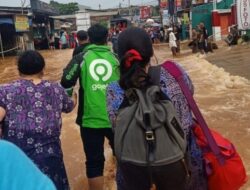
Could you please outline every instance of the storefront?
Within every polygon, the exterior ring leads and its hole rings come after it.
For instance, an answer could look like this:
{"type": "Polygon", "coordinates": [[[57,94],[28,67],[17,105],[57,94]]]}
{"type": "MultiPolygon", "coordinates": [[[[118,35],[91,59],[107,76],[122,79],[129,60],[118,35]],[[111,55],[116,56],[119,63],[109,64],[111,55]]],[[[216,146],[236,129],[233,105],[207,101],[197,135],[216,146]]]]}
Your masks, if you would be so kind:
{"type": "Polygon", "coordinates": [[[30,0],[31,4],[32,18],[32,28],[34,44],[35,45],[35,49],[48,49],[48,38],[49,34],[53,31],[54,27],[54,23],[52,18],[49,17],[52,16],[57,15],[59,14],[58,10],[55,9],[48,4],[44,2],[37,0],[30,0]]]}
{"type": "Polygon", "coordinates": [[[0,50],[1,56],[10,55],[14,55],[20,50],[25,50],[26,48],[24,37],[29,31],[29,21],[28,16],[29,8],[11,7],[0,7],[0,50]]]}
{"type": "Polygon", "coordinates": [[[16,33],[14,24],[13,15],[0,15],[0,51],[2,56],[8,54],[9,50],[14,49],[16,45],[15,40],[16,33]]]}
{"type": "Polygon", "coordinates": [[[90,19],[91,25],[98,23],[99,23],[107,27],[109,27],[110,21],[110,20],[114,19],[118,14],[118,11],[102,11],[104,12],[99,11],[97,12],[91,11],[90,14],[90,19]]]}
{"type": "Polygon", "coordinates": [[[28,15],[17,14],[14,18],[15,26],[17,36],[17,40],[19,48],[19,49],[24,50],[32,50],[34,49],[34,45],[33,41],[31,28],[32,18],[29,18],[28,15]]]}
{"type": "MultiPolygon", "coordinates": [[[[199,5],[199,6],[192,8],[192,27],[195,28],[196,28],[199,23],[202,22],[204,23],[208,31],[209,35],[211,35],[216,32],[213,32],[212,13],[214,8],[212,3],[208,3],[208,4],[199,5]]],[[[217,23],[220,23],[218,27],[219,27],[219,29],[216,33],[219,37],[217,38],[221,38],[222,35],[226,35],[228,33],[228,29],[231,24],[230,20],[233,20],[231,19],[232,11],[230,10],[231,8],[232,3],[233,5],[233,0],[226,0],[222,2],[216,4],[218,15],[219,22],[217,23]]]]}

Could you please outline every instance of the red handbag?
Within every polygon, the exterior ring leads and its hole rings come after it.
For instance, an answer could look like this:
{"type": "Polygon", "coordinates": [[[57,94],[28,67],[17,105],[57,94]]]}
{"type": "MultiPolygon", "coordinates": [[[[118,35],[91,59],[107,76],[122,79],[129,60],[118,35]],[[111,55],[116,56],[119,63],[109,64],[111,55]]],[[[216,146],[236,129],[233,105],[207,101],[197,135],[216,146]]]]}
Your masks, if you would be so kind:
{"type": "Polygon", "coordinates": [[[197,121],[193,127],[193,131],[196,137],[197,144],[199,145],[202,151],[205,162],[206,170],[208,178],[208,190],[237,190],[247,181],[247,177],[245,169],[242,161],[233,144],[227,139],[223,137],[218,133],[214,131],[209,129],[192,95],[183,78],[183,74],[176,64],[170,61],[166,61],[162,66],[176,79],[180,86],[197,121]]]}
{"type": "Polygon", "coordinates": [[[200,126],[197,123],[193,128],[194,133],[196,137],[197,144],[199,145],[202,150],[203,154],[206,164],[206,170],[208,177],[208,186],[210,190],[238,190],[247,180],[245,169],[241,159],[234,146],[229,140],[224,138],[218,133],[210,129],[210,131],[218,146],[221,154],[223,158],[222,163],[218,160],[216,156],[209,148],[209,144],[200,126]]]}

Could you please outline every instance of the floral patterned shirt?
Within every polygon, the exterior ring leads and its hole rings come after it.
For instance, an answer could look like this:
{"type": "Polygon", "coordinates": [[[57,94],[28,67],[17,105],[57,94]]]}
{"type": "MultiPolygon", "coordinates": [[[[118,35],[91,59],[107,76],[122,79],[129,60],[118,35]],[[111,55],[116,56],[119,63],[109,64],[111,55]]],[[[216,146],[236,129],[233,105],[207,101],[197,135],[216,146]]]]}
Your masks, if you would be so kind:
{"type": "Polygon", "coordinates": [[[8,84],[0,86],[0,106],[4,108],[6,112],[3,125],[3,139],[10,141],[18,146],[30,157],[34,160],[41,158],[53,156],[58,157],[62,156],[59,137],[60,135],[62,123],[61,112],[70,112],[73,108],[73,102],[67,95],[63,88],[58,84],[44,80],[40,83],[36,85],[31,81],[21,79],[8,84]]]}

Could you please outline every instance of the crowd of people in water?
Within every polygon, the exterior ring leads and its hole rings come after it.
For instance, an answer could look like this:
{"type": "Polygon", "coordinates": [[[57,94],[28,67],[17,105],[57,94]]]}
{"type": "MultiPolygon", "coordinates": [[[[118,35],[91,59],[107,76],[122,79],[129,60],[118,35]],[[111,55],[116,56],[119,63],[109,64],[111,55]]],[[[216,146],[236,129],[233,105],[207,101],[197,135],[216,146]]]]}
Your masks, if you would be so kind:
{"type": "MultiPolygon", "coordinates": [[[[153,44],[165,43],[169,43],[169,47],[172,52],[173,57],[176,57],[179,53],[180,55],[181,47],[181,41],[186,40],[190,41],[189,42],[188,46],[192,51],[192,53],[199,53],[204,55],[205,54],[209,52],[213,52],[214,47],[212,47],[211,39],[210,41],[209,38],[208,32],[203,22],[202,22],[197,25],[197,27],[192,29],[192,31],[190,31],[189,27],[186,27],[185,31],[181,31],[183,30],[181,26],[177,24],[172,26],[168,26],[160,27],[160,25],[154,26],[145,26],[143,27],[149,36],[153,44]],[[183,37],[183,33],[185,33],[185,38],[183,37]]],[[[110,29],[110,31],[109,38],[113,45],[113,48],[114,52],[117,52],[117,41],[119,34],[125,29],[123,28],[118,27],[114,27],[110,29]]]]}
{"type": "MultiPolygon", "coordinates": [[[[153,26],[143,26],[143,27],[149,36],[153,44],[164,43],[169,43],[169,47],[172,52],[173,58],[180,54],[181,46],[181,42],[185,39],[191,41],[188,45],[192,51],[192,53],[198,53],[204,55],[209,52],[213,52],[213,50],[217,47],[213,47],[211,41],[209,38],[208,32],[203,22],[202,22],[195,27],[197,28],[193,28],[191,32],[189,28],[190,27],[186,27],[185,31],[181,31],[183,30],[182,26],[177,24],[172,26],[167,26],[161,27],[161,25],[153,26]],[[183,37],[183,33],[185,33],[185,37],[183,37]]],[[[57,32],[48,34],[48,45],[49,49],[59,49],[76,48],[80,44],[77,36],[77,32],[73,31],[74,32],[67,32],[67,30],[62,30],[57,32]]],[[[120,23],[116,25],[109,28],[108,33],[108,41],[112,43],[114,52],[117,53],[117,42],[119,34],[127,28],[127,25],[124,23],[120,23]]]]}
{"type": "MultiPolygon", "coordinates": [[[[104,139],[107,138],[114,154],[114,147],[121,142],[114,141],[114,135],[120,115],[119,111],[131,101],[127,99],[131,89],[144,90],[153,85],[152,78],[150,71],[152,67],[151,61],[154,56],[153,43],[157,42],[154,31],[135,27],[126,28],[122,31],[117,31],[116,39],[112,39],[114,52],[107,44],[109,36],[109,30],[101,25],[95,24],[86,31],[79,31],[70,38],[64,30],[59,36],[49,35],[49,45],[52,49],[56,48],[59,41],[59,48],[63,49],[70,47],[75,48],[71,60],[63,70],[60,83],[50,81],[43,79],[46,61],[39,52],[30,50],[24,52],[18,57],[17,64],[19,79],[0,86],[0,135],[2,139],[0,143],[0,189],[18,189],[69,190],[70,188],[64,164],[60,138],[62,123],[62,113],[70,113],[78,104],[78,111],[76,117],[76,123],[78,124],[86,158],[86,173],[88,180],[89,190],[104,190],[104,180],[103,173],[105,160],[104,153],[104,139]],[[80,85],[77,94],[75,87],[78,81],[80,85]]],[[[147,166],[140,166],[129,163],[120,162],[117,157],[117,165],[116,182],[118,190],[150,190],[153,184],[160,190],[207,190],[207,179],[201,151],[195,140],[194,135],[191,130],[194,121],[191,111],[178,83],[170,73],[163,67],[159,67],[159,81],[157,85],[159,89],[172,103],[173,107],[176,111],[176,117],[187,142],[185,157],[174,155],[170,163],[154,167],[150,172],[147,166]]],[[[193,30],[193,51],[197,48],[205,51],[207,36],[206,28],[201,22],[198,35],[193,30]]],[[[169,40],[169,44],[174,56],[180,48],[178,33],[178,27],[170,27],[166,30],[169,40]]],[[[175,63],[181,70],[186,83],[193,94],[194,92],[192,82],[186,72],[179,64],[175,63]]]]}

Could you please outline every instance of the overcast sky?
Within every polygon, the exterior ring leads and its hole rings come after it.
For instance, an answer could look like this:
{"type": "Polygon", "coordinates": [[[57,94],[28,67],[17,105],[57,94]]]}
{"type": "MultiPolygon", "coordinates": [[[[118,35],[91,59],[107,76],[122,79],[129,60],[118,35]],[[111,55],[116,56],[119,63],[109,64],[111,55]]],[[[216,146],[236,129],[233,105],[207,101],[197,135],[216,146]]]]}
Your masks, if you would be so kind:
{"type": "MultiPolygon", "coordinates": [[[[131,5],[138,5],[156,3],[157,1],[158,0],[54,0],[61,3],[77,2],[82,5],[85,5],[89,6],[94,9],[98,9],[100,4],[102,9],[105,8],[113,8],[118,7],[119,3],[121,3],[122,7],[124,7],[128,5],[129,1],[131,5]]],[[[8,6],[17,7],[21,5],[21,0],[0,0],[0,6],[8,6]]],[[[51,0],[41,0],[48,3],[51,0]]],[[[26,0],[27,4],[28,5],[30,1],[28,0],[26,0]]]]}

